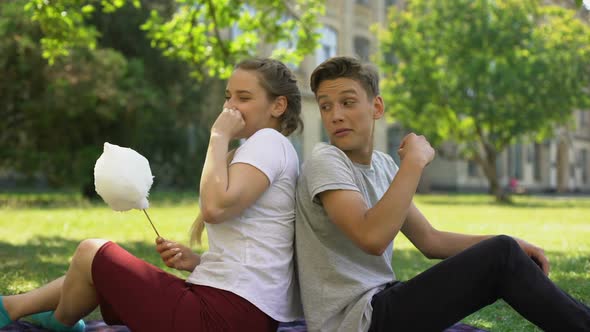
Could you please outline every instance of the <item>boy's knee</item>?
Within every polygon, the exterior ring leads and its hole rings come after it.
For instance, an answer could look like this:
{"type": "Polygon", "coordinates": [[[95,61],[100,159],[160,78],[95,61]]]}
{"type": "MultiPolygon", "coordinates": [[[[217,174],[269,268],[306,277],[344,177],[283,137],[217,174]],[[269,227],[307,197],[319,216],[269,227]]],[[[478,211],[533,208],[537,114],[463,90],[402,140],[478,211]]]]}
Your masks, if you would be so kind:
{"type": "Polygon", "coordinates": [[[507,254],[514,250],[519,249],[520,249],[520,247],[517,241],[513,238],[509,236],[505,235],[499,235],[490,239],[492,245],[498,253],[499,252],[505,253],[507,254]]]}

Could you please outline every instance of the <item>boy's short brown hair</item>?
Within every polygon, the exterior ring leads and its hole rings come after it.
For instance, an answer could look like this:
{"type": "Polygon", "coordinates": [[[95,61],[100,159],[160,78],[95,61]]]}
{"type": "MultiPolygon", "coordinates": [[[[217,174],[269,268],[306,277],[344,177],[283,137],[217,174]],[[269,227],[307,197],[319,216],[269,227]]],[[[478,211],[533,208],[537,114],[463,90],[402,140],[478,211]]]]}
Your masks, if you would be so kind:
{"type": "Polygon", "coordinates": [[[333,57],[325,61],[316,68],[311,75],[310,82],[311,90],[316,94],[319,86],[323,81],[341,78],[349,78],[360,83],[369,98],[370,98],[380,95],[379,84],[379,75],[377,69],[373,65],[366,63],[361,63],[361,61],[353,57],[342,56],[338,57],[333,57]]]}

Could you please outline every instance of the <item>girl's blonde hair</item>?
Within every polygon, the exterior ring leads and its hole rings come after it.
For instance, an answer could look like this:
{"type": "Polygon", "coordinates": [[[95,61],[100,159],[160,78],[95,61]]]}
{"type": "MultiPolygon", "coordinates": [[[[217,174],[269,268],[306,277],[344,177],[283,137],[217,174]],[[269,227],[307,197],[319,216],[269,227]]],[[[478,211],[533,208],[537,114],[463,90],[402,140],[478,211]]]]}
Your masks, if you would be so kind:
{"type": "MultiPolygon", "coordinates": [[[[280,96],[285,96],[287,100],[287,106],[286,111],[280,116],[281,126],[280,130],[283,135],[287,136],[294,132],[299,128],[303,128],[303,123],[301,117],[301,94],[295,76],[287,66],[281,62],[277,60],[266,58],[255,58],[242,61],[235,66],[235,69],[239,69],[257,72],[259,84],[263,87],[267,94],[269,102],[280,96]]],[[[190,244],[202,245],[202,236],[205,226],[205,222],[200,213],[193,223],[191,229],[190,244]]],[[[233,157],[233,153],[228,154],[228,165],[233,157]]]]}
{"type": "Polygon", "coordinates": [[[196,218],[191,227],[190,234],[191,232],[190,241],[190,245],[193,246],[197,243],[200,247],[202,244],[202,234],[203,232],[205,227],[205,223],[201,213],[199,213],[199,214],[196,218]]]}

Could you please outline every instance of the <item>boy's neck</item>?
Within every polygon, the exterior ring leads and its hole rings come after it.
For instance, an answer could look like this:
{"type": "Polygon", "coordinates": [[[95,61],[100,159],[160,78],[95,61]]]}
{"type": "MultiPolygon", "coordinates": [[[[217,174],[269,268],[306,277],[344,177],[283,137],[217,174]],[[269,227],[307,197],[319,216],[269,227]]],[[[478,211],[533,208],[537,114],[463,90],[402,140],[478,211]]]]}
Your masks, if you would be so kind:
{"type": "Polygon", "coordinates": [[[343,151],[351,161],[358,164],[369,165],[371,164],[373,152],[373,147],[371,143],[371,146],[370,146],[365,149],[361,150],[347,151],[343,151]]]}

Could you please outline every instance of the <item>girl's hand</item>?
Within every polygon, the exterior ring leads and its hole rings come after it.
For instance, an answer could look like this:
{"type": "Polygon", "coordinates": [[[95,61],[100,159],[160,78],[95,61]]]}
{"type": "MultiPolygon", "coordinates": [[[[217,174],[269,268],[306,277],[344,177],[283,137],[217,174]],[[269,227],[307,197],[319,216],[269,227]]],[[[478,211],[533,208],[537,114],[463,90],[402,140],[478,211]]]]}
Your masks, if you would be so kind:
{"type": "Polygon", "coordinates": [[[156,248],[166,266],[179,270],[192,272],[200,262],[200,256],[194,253],[191,249],[176,242],[166,240],[160,237],[156,238],[156,248]]]}
{"type": "Polygon", "coordinates": [[[245,122],[243,117],[241,113],[237,110],[229,108],[224,108],[217,118],[212,127],[211,131],[211,135],[223,136],[229,139],[235,138],[240,131],[245,127],[245,122]]]}

